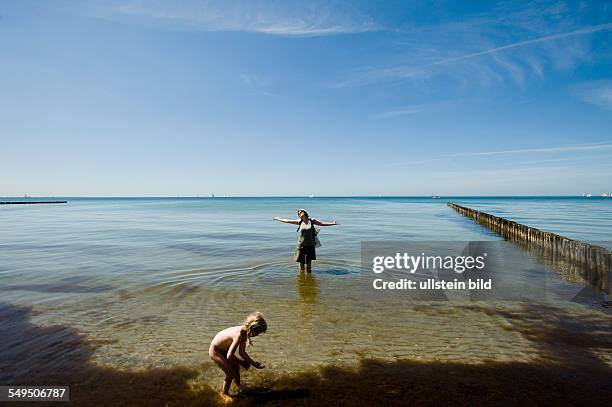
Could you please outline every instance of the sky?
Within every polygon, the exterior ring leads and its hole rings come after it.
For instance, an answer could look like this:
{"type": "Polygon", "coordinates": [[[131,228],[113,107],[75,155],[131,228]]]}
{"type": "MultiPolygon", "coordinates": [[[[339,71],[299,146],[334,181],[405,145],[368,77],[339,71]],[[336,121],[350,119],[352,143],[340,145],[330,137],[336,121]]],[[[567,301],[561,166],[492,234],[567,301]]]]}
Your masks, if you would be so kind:
{"type": "Polygon", "coordinates": [[[0,0],[0,196],[216,196],[479,195],[570,195],[612,193],[612,1],[498,1],[237,1],[155,0],[57,1],[0,0]]]}

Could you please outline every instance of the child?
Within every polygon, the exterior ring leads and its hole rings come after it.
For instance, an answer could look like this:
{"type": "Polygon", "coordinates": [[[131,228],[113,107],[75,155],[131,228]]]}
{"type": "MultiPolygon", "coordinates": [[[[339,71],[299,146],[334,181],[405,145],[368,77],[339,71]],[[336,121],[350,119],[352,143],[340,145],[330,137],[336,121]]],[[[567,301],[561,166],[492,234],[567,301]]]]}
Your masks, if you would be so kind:
{"type": "Polygon", "coordinates": [[[217,333],[213,339],[209,349],[209,355],[214,362],[223,370],[226,376],[223,384],[222,397],[227,401],[229,396],[229,389],[233,380],[237,386],[241,386],[240,379],[239,365],[247,370],[251,365],[258,369],[263,369],[265,366],[254,360],[246,353],[245,347],[247,339],[251,345],[251,338],[259,335],[267,330],[267,323],[260,312],[255,312],[248,316],[243,325],[227,328],[217,333]],[[235,355],[237,348],[242,359],[237,358],[235,355]]]}

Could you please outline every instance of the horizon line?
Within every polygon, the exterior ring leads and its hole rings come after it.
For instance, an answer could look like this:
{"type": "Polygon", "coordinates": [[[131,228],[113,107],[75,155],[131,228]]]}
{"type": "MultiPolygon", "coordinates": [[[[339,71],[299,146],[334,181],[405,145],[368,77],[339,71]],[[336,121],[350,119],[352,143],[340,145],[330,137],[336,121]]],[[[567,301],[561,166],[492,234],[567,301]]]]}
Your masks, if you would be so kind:
{"type": "MultiPolygon", "coordinates": [[[[129,195],[122,196],[106,195],[59,195],[15,196],[0,196],[0,199],[18,199],[22,200],[26,199],[67,198],[108,199],[175,199],[179,198],[186,199],[217,199],[240,198],[305,198],[309,199],[324,198],[427,198],[434,199],[459,198],[480,198],[503,197],[513,198],[550,197],[564,198],[569,197],[583,197],[584,193],[579,194],[565,195],[548,195],[544,194],[536,195],[508,195],[504,194],[494,195],[394,195],[369,194],[371,195],[322,195],[318,196],[300,195],[216,195],[212,196],[208,195],[129,195]]],[[[591,194],[591,197],[600,197],[601,193],[591,194]]]]}

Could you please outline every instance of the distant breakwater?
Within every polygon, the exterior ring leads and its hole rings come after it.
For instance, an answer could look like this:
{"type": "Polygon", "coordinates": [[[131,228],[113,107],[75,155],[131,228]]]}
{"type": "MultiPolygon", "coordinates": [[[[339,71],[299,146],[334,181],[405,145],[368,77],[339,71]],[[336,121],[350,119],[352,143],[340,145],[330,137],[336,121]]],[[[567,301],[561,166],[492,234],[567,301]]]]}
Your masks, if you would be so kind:
{"type": "Polygon", "coordinates": [[[509,240],[518,242],[528,246],[530,251],[536,251],[540,256],[556,262],[561,261],[573,266],[579,266],[583,271],[582,278],[590,284],[609,294],[612,283],[612,253],[603,247],[571,239],[557,234],[544,231],[473,209],[465,207],[450,202],[446,204],[461,214],[473,220],[509,240]]]}
{"type": "Polygon", "coordinates": [[[62,201],[56,200],[58,201],[0,201],[0,205],[7,205],[36,204],[63,204],[68,202],[66,201],[62,201]]]}

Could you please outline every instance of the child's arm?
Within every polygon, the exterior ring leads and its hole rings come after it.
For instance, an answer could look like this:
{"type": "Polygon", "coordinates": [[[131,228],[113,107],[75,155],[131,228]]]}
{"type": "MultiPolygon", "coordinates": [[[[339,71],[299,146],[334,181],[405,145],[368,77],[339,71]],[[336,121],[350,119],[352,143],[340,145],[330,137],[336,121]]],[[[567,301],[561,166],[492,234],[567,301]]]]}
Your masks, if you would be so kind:
{"type": "Polygon", "coordinates": [[[239,336],[234,336],[232,343],[229,348],[227,354],[227,359],[231,362],[243,366],[247,370],[251,364],[246,360],[241,360],[235,356],[236,349],[240,346],[244,346],[241,336],[241,334],[237,335],[239,336]]]}
{"type": "Polygon", "coordinates": [[[251,365],[258,369],[263,369],[265,366],[258,362],[253,360],[247,353],[245,347],[246,343],[245,342],[241,342],[239,346],[239,353],[240,355],[248,365],[251,365]]]}

